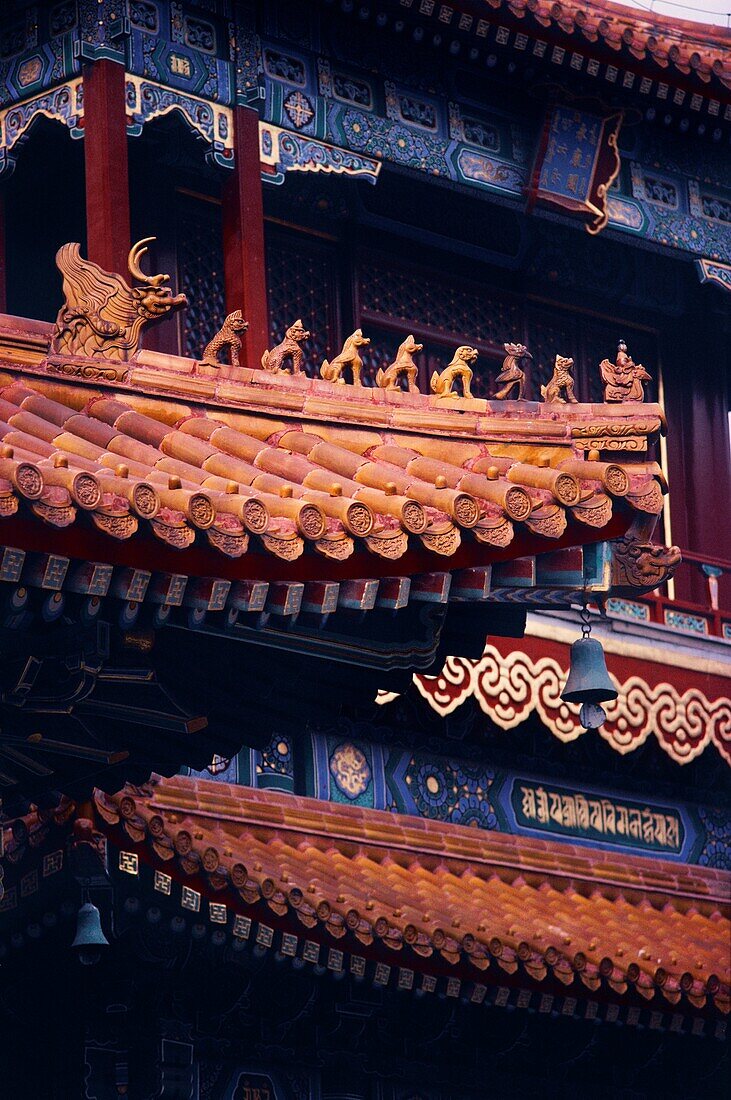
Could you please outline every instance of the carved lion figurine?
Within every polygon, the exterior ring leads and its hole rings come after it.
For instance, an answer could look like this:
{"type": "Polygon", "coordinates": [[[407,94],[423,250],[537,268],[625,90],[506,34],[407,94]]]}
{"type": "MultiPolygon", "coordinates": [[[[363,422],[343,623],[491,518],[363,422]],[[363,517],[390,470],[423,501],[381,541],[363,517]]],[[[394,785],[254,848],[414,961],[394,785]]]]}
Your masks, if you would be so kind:
{"type": "Polygon", "coordinates": [[[358,328],[347,338],[340,353],[330,363],[326,358],[322,363],[320,374],[323,379],[338,384],[345,384],[344,372],[346,368],[350,367],[354,386],[362,386],[361,377],[362,361],[358,352],[359,348],[370,344],[370,339],[363,336],[362,329],[358,328]]]}
{"type": "Polygon", "coordinates": [[[414,354],[424,349],[422,344],[416,342],[413,335],[408,335],[398,348],[395,360],[385,371],[379,369],[376,375],[376,385],[381,388],[391,390],[398,390],[400,376],[406,376],[409,392],[419,392],[416,383],[418,368],[413,358],[414,354]]]}
{"type": "Polygon", "coordinates": [[[571,373],[574,363],[573,358],[556,355],[553,374],[547,386],[541,386],[541,393],[546,403],[578,403],[574,393],[574,380],[571,373]],[[560,396],[563,389],[565,397],[560,396]]]}
{"type": "Polygon", "coordinates": [[[265,350],[262,356],[261,363],[262,368],[271,372],[279,372],[284,370],[284,363],[288,358],[291,362],[292,375],[300,373],[303,356],[303,350],[300,345],[312,335],[304,327],[301,319],[297,319],[286,331],[285,337],[280,343],[270,350],[265,350]]]}
{"type": "Polygon", "coordinates": [[[242,337],[249,327],[247,321],[243,319],[241,311],[237,310],[227,316],[223,325],[204,349],[202,362],[210,366],[217,367],[221,365],[219,358],[220,352],[228,349],[230,366],[239,367],[239,355],[242,345],[242,337]]]}
{"type": "Polygon", "coordinates": [[[449,365],[440,373],[434,372],[431,379],[430,386],[432,392],[441,398],[458,397],[458,393],[453,390],[454,383],[457,378],[461,379],[464,398],[471,398],[471,384],[473,373],[471,366],[476,360],[479,352],[473,347],[464,345],[457,348],[449,365]]]}

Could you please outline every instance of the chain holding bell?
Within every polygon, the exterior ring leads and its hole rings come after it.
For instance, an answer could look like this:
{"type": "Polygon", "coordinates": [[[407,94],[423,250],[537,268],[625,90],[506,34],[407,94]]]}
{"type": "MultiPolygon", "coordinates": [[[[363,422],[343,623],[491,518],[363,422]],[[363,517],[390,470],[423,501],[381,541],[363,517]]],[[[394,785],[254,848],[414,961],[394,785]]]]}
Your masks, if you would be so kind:
{"type": "Polygon", "coordinates": [[[584,608],[581,615],[582,621],[582,637],[573,643],[571,649],[569,675],[561,697],[566,702],[581,703],[580,720],[585,729],[596,728],[602,725],[606,718],[601,702],[615,699],[618,693],[608,673],[603,649],[600,642],[590,637],[591,628],[589,612],[584,608]]]}

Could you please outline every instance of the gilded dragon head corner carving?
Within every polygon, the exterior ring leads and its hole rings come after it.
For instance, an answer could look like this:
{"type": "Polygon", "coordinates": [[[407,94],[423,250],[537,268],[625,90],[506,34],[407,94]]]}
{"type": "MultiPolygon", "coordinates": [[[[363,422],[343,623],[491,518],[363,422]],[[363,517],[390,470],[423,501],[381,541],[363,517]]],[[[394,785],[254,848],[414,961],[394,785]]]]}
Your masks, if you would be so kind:
{"type": "Polygon", "coordinates": [[[81,257],[79,243],[67,243],[58,250],[56,261],[63,278],[64,303],[58,313],[51,340],[51,352],[56,355],[112,359],[125,362],[133,358],[139,349],[141,332],[144,325],[186,305],[187,300],[184,294],[173,295],[166,283],[170,281],[167,274],[146,275],[139,264],[149,245],[155,238],[150,237],[137,242],[130,250],[128,258],[128,271],[141,285],[130,287],[119,274],[107,272],[94,262],[81,257]]]}

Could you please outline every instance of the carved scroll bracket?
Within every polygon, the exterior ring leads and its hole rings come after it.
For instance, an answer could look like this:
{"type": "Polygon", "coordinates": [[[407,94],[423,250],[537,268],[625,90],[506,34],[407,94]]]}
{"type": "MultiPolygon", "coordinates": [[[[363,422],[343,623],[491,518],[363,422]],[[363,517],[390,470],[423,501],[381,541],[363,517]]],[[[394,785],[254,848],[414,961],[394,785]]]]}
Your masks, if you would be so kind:
{"type": "Polygon", "coordinates": [[[67,127],[72,138],[78,139],[84,137],[83,122],[83,80],[79,77],[0,112],[0,173],[11,173],[15,166],[18,149],[39,117],[44,117],[59,122],[67,127]]]}

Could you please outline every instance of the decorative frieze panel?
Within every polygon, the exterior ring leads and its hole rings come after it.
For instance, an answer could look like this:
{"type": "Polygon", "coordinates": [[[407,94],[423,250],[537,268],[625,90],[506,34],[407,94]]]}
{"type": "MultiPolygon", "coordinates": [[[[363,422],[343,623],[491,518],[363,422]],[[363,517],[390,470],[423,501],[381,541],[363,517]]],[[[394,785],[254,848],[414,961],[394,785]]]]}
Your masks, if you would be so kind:
{"type": "MultiPolygon", "coordinates": [[[[501,729],[515,729],[534,713],[557,738],[567,743],[584,734],[576,708],[560,699],[568,674],[568,648],[544,639],[540,641],[541,656],[536,656],[535,644],[507,651],[505,646],[488,645],[480,661],[449,657],[441,675],[435,677],[418,675],[413,679],[417,690],[434,710],[445,717],[472,697],[485,715],[501,729]]],[[[723,694],[722,680],[715,694],[709,691],[707,678],[683,676],[673,669],[672,684],[665,665],[640,665],[643,675],[629,674],[627,662],[617,666],[610,655],[608,662],[611,677],[618,692],[617,699],[606,704],[607,721],[598,732],[620,754],[631,752],[652,736],[676,763],[688,763],[711,744],[731,763],[731,700],[723,694]]]]}
{"type": "Polygon", "coordinates": [[[129,7],[129,29],[122,40],[127,40],[127,67],[137,76],[166,84],[213,101],[231,105],[234,100],[232,63],[234,57],[235,34],[232,27],[216,16],[212,10],[206,10],[175,0],[131,0],[129,7]]]}
{"type": "Polygon", "coordinates": [[[268,47],[263,50],[264,73],[273,79],[282,81],[288,84],[304,88],[307,83],[307,72],[306,63],[301,59],[277,49],[268,47]]]}
{"type": "Polygon", "coordinates": [[[448,757],[431,751],[409,749],[392,741],[389,729],[365,724],[344,722],[340,728],[324,732],[305,731],[297,740],[276,733],[264,751],[243,750],[231,762],[215,758],[204,772],[185,771],[194,777],[303,794],[326,802],[376,809],[495,832],[563,840],[569,843],[731,869],[731,816],[727,811],[650,797],[642,797],[496,767],[473,747],[468,756],[463,747],[448,757]]]}
{"type": "Polygon", "coordinates": [[[8,106],[68,79],[80,71],[79,61],[73,48],[78,35],[78,14],[76,0],[63,0],[53,6],[29,7],[14,16],[4,10],[7,5],[3,5],[3,25],[0,31],[0,107],[8,106]]]}
{"type": "MultiPolygon", "coordinates": [[[[329,171],[375,179],[382,160],[522,202],[540,137],[536,123],[515,111],[509,116],[489,99],[491,86],[461,88],[462,69],[448,78],[424,80],[422,51],[409,58],[393,49],[395,40],[385,36],[376,79],[367,65],[367,42],[359,40],[360,56],[355,60],[350,41],[331,30],[327,43],[307,8],[286,19],[275,4],[265,17],[269,35],[262,43],[243,12],[230,24],[218,13],[171,0],[137,0],[122,7],[114,0],[100,0],[99,4],[62,2],[49,9],[48,19],[12,21],[6,32],[0,64],[0,104],[28,99],[78,73],[81,61],[109,58],[127,66],[134,80],[163,88],[133,110],[136,126],[160,112],[160,102],[177,95],[178,108],[212,144],[214,160],[224,167],[230,154],[229,138],[217,129],[211,136],[210,112],[236,102],[263,106],[264,120],[273,127],[322,143],[315,146],[290,138],[273,179],[281,183],[287,169],[329,171]]],[[[697,164],[678,164],[662,150],[663,172],[650,167],[659,158],[651,145],[654,134],[644,129],[631,136],[631,166],[605,194],[608,226],[724,263],[731,262],[731,246],[724,230],[731,215],[731,198],[720,181],[702,166],[707,185],[696,178],[697,164]]],[[[561,201],[576,204],[581,173],[591,149],[568,148],[561,201]],[[577,168],[570,160],[579,149],[581,161],[577,168]]],[[[486,23],[483,39],[526,55],[529,38],[486,23]]],[[[557,46],[549,53],[552,64],[582,71],[584,59],[557,46]]],[[[547,195],[557,183],[547,177],[540,185],[547,195]]],[[[719,112],[718,101],[709,100],[709,111],[719,112]]],[[[530,55],[542,60],[538,42],[530,55]]],[[[621,70],[612,66],[616,82],[621,70]]]]}
{"type": "MultiPolygon", "coordinates": [[[[206,145],[205,155],[220,167],[233,168],[234,161],[232,110],[198,97],[134,75],[128,75],[126,81],[127,131],[130,137],[139,136],[146,123],[173,113],[181,118],[192,133],[206,145]]],[[[282,182],[287,171],[331,173],[365,179],[375,184],[381,165],[379,161],[318,141],[302,138],[298,134],[273,126],[260,124],[261,159],[267,182],[282,182]]],[[[39,116],[51,118],[67,126],[73,138],[83,138],[83,81],[80,77],[57,88],[0,112],[0,172],[12,168],[19,145],[39,116]]],[[[293,111],[300,109],[293,103],[293,111]]]]}
{"type": "Polygon", "coordinates": [[[650,608],[649,604],[618,597],[609,597],[606,602],[606,609],[609,616],[620,618],[630,621],[650,622],[650,608]]]}
{"type": "Polygon", "coordinates": [[[709,627],[708,620],[703,616],[668,608],[664,610],[664,618],[665,624],[673,629],[680,631],[684,633],[706,636],[709,634],[709,627]]]}
{"type": "Polygon", "coordinates": [[[459,149],[456,160],[456,167],[460,181],[491,190],[511,193],[517,195],[521,193],[527,182],[527,173],[525,168],[467,148],[459,149]]]}
{"type": "Polygon", "coordinates": [[[138,136],[147,122],[174,112],[178,114],[195,136],[203,140],[208,147],[207,154],[216,164],[225,167],[233,167],[233,131],[231,110],[197,97],[174,90],[149,80],[129,75],[126,84],[126,93],[128,120],[127,128],[129,136],[138,136]]]}
{"type": "Polygon", "coordinates": [[[336,69],[331,71],[329,61],[322,59],[318,63],[319,90],[321,95],[330,96],[334,99],[347,105],[352,105],[359,109],[370,110],[375,107],[375,96],[371,82],[361,77],[357,77],[336,69]]]}
{"type": "Polygon", "coordinates": [[[646,171],[637,163],[631,163],[632,193],[635,198],[667,210],[678,211],[681,206],[681,182],[676,181],[657,171],[646,171]]]}
{"type": "Polygon", "coordinates": [[[72,138],[83,138],[83,83],[81,78],[77,78],[52,90],[0,111],[0,173],[13,170],[18,153],[18,149],[39,117],[45,117],[58,122],[67,127],[72,138]]]}
{"type": "MultiPolygon", "coordinates": [[[[374,159],[265,123],[260,123],[260,154],[265,182],[282,184],[286,172],[310,172],[340,175],[363,179],[375,185],[382,163],[374,159]]],[[[299,111],[302,104],[293,106],[293,110],[299,111]]]]}
{"type": "Polygon", "coordinates": [[[157,5],[149,0],[130,0],[129,7],[129,16],[131,27],[137,30],[150,34],[158,34],[160,30],[160,17],[157,5]]]}
{"type": "Polygon", "coordinates": [[[509,785],[508,795],[510,807],[516,824],[521,831],[550,834],[573,839],[593,839],[598,843],[677,856],[686,848],[686,832],[682,813],[674,808],[613,797],[603,797],[597,792],[584,792],[547,782],[543,783],[515,777],[509,785]]]}
{"type": "Polygon", "coordinates": [[[691,212],[695,215],[725,225],[731,224],[731,194],[724,195],[717,191],[705,187],[696,180],[688,180],[689,203],[691,212]]]}
{"type": "Polygon", "coordinates": [[[697,272],[702,283],[712,283],[725,290],[731,291],[731,264],[717,262],[704,258],[695,261],[697,272]]]}

